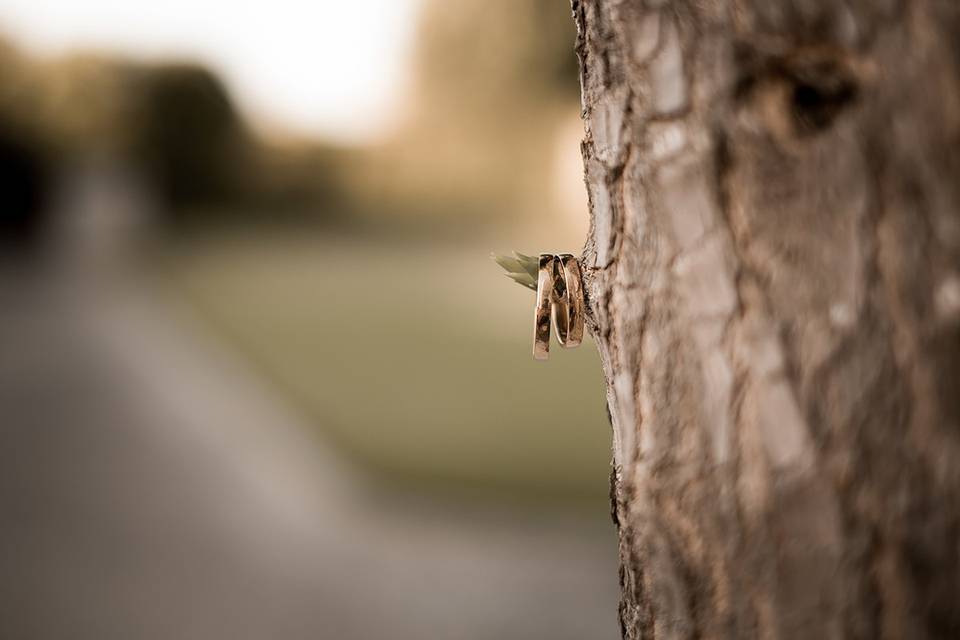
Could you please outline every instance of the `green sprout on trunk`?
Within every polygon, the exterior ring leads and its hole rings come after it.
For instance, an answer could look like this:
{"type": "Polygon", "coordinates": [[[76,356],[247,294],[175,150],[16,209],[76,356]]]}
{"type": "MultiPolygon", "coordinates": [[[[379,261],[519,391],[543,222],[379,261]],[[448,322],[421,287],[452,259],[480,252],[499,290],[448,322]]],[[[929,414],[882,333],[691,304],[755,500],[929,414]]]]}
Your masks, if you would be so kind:
{"type": "Polygon", "coordinates": [[[517,283],[534,291],[537,291],[537,283],[539,263],[539,258],[527,255],[514,251],[513,257],[496,254],[491,254],[491,258],[508,273],[504,274],[517,283]]]}

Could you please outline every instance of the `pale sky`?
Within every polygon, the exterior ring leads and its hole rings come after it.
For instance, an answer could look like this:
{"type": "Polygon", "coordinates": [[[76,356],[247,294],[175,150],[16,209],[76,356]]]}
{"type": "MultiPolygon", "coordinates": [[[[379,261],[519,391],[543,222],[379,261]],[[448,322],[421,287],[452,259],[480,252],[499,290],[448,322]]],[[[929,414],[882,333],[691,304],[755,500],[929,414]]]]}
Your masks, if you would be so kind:
{"type": "Polygon", "coordinates": [[[230,88],[243,111],[262,127],[300,132],[352,142],[371,140],[389,129],[402,105],[419,0],[1,0],[0,5],[0,33],[35,55],[57,54],[79,48],[114,52],[142,59],[174,57],[199,59],[218,72],[230,88]]]}

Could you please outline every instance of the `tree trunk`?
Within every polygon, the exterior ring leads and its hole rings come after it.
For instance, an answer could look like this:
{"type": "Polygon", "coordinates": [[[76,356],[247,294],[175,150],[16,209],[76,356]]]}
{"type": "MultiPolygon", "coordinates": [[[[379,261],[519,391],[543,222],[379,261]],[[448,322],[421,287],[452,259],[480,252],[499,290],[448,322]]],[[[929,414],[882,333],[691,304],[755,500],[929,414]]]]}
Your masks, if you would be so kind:
{"type": "Polygon", "coordinates": [[[953,0],[572,0],[578,26],[586,136],[583,148],[593,225],[583,260],[592,327],[604,364],[614,435],[614,513],[620,532],[622,599],[620,609],[624,638],[960,638],[960,5],[953,0]]]}

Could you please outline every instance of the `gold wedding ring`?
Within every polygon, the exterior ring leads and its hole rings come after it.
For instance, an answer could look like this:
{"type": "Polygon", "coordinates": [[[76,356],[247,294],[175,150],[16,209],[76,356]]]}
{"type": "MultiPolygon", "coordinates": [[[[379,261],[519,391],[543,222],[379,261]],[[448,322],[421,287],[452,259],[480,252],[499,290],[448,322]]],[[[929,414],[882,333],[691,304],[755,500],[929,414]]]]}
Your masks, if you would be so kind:
{"type": "Polygon", "coordinates": [[[539,255],[538,269],[537,294],[535,312],[535,325],[533,355],[536,360],[548,360],[550,341],[550,329],[552,302],[554,295],[556,262],[553,254],[543,253],[539,255]]]}
{"type": "Polygon", "coordinates": [[[551,318],[556,329],[558,340],[564,348],[573,348],[579,346],[583,337],[585,308],[584,304],[582,278],[577,259],[571,254],[552,254],[544,253],[539,255],[537,289],[537,300],[535,309],[534,358],[538,360],[545,360],[549,357],[550,330],[551,318]]]}
{"type": "Polygon", "coordinates": [[[553,311],[558,340],[564,348],[573,348],[579,346],[582,342],[584,326],[584,302],[581,275],[577,259],[571,254],[559,254],[557,258],[556,269],[561,277],[556,280],[555,289],[556,294],[553,311]]]}

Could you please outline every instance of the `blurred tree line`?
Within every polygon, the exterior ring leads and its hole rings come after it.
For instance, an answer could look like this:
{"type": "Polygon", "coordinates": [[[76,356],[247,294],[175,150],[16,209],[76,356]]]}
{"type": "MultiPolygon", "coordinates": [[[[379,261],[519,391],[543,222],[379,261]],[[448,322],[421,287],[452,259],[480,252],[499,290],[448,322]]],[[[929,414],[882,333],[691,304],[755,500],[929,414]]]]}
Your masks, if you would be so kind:
{"type": "Polygon", "coordinates": [[[300,214],[321,204],[328,210],[342,201],[340,169],[346,153],[316,142],[269,143],[253,135],[238,112],[225,86],[211,71],[196,63],[178,62],[148,65],[83,53],[52,61],[27,60],[8,44],[0,43],[0,66],[4,71],[4,81],[0,87],[0,171],[3,175],[0,235],[16,241],[30,241],[42,228],[55,181],[75,165],[90,159],[106,159],[139,172],[150,186],[168,225],[177,228],[223,217],[254,216],[269,211],[278,216],[300,214]]]}
{"type": "Polygon", "coordinates": [[[566,3],[555,0],[427,0],[417,38],[410,112],[395,136],[374,147],[344,149],[311,140],[275,142],[256,135],[242,118],[224,84],[210,70],[190,61],[147,64],[91,54],[77,54],[54,60],[24,58],[14,47],[0,40],[0,169],[2,192],[1,236],[27,241],[40,233],[55,181],[73,166],[90,158],[105,158],[133,169],[151,186],[168,226],[177,229],[224,220],[293,218],[299,221],[328,222],[352,216],[403,219],[496,218],[539,207],[544,187],[544,159],[559,118],[576,110],[577,92],[572,26],[566,3]],[[527,172],[516,172],[517,162],[532,168],[527,172]]]}

